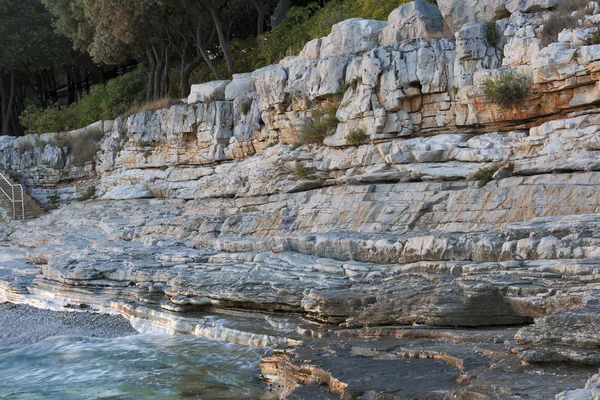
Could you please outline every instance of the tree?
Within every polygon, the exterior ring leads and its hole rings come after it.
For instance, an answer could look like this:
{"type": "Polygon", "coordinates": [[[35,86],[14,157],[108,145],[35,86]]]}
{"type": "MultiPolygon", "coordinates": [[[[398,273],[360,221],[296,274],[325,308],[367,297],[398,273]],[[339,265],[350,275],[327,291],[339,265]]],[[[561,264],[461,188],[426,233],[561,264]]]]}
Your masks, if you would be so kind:
{"type": "Polygon", "coordinates": [[[51,70],[65,62],[65,52],[71,45],[54,32],[51,17],[39,0],[0,0],[0,54],[0,105],[2,121],[2,135],[14,135],[19,133],[17,117],[24,104],[24,86],[27,81],[25,77],[32,73],[40,73],[45,70],[51,70]]]}

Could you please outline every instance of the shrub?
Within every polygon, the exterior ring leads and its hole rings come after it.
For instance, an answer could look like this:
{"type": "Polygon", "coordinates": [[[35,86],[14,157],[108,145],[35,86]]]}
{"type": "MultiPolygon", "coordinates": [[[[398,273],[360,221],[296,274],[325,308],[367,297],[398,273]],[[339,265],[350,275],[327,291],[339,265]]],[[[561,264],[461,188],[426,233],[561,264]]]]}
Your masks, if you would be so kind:
{"type": "Polygon", "coordinates": [[[541,33],[541,40],[540,44],[542,48],[558,40],[558,36],[563,30],[577,27],[579,20],[585,12],[585,10],[589,3],[589,0],[561,0],[553,13],[549,15],[544,23],[541,33]]]}
{"type": "Polygon", "coordinates": [[[280,143],[276,140],[272,141],[267,144],[267,147],[272,148],[270,147],[274,147],[280,143]]]}
{"type": "Polygon", "coordinates": [[[338,104],[330,102],[326,102],[325,104],[313,112],[311,124],[304,128],[299,137],[299,142],[302,144],[306,144],[313,143],[322,144],[325,137],[333,134],[339,123],[336,114],[338,108],[338,104]]]}
{"type": "Polygon", "coordinates": [[[501,71],[497,77],[495,78],[488,77],[483,85],[483,93],[487,100],[505,107],[514,105],[520,102],[525,96],[527,94],[528,86],[526,77],[513,70],[509,71],[501,71]]]}
{"type": "MultiPolygon", "coordinates": [[[[319,8],[316,2],[311,2],[305,7],[296,6],[291,8],[285,21],[272,30],[257,38],[250,38],[246,40],[234,39],[231,43],[231,49],[236,57],[235,62],[237,70],[248,72],[271,64],[275,64],[285,57],[291,55],[297,55],[310,40],[328,35],[331,31],[331,26],[344,20],[357,17],[368,19],[386,20],[392,11],[410,0],[333,0],[326,3],[323,8],[319,8]]],[[[194,82],[203,82],[215,79],[207,65],[203,65],[196,69],[193,74],[194,82]]],[[[217,67],[223,77],[227,77],[227,71],[219,60],[217,67]]]]}
{"type": "Polygon", "coordinates": [[[500,35],[499,35],[497,26],[495,21],[489,21],[485,23],[486,37],[486,41],[489,45],[493,47],[497,47],[500,41],[500,35]]]}
{"type": "Polygon", "coordinates": [[[39,138],[39,136],[35,136],[35,139],[32,140],[32,137],[18,138],[13,144],[22,156],[26,151],[31,151],[36,147],[42,150],[46,147],[46,143],[39,138]]]}
{"type": "Polygon", "coordinates": [[[478,181],[479,181],[479,187],[483,187],[493,180],[493,174],[499,170],[500,166],[499,164],[493,164],[493,165],[486,167],[481,168],[473,175],[472,179],[478,181]]]}
{"type": "Polygon", "coordinates": [[[83,167],[86,162],[93,160],[96,154],[100,149],[100,142],[105,134],[101,129],[91,129],[80,133],[75,134],[71,134],[71,140],[69,144],[69,149],[71,157],[71,165],[77,167],[83,167]]]}
{"type": "Polygon", "coordinates": [[[142,104],[146,94],[146,72],[142,67],[109,81],[104,85],[100,84],[92,87],[89,94],[83,96],[81,100],[67,107],[52,106],[45,109],[30,106],[18,117],[26,133],[41,133],[66,131],[88,126],[96,121],[114,119],[136,104],[142,104]]]}
{"type": "Polygon", "coordinates": [[[74,107],[65,107],[59,108],[56,104],[45,109],[38,108],[33,106],[28,106],[19,117],[19,120],[24,129],[26,134],[36,133],[59,132],[73,129],[77,126],[76,115],[74,107]]]}
{"type": "Polygon", "coordinates": [[[587,40],[587,44],[589,45],[593,45],[600,44],[600,24],[597,25],[592,27],[591,28],[590,35],[587,40]]]}
{"type": "Polygon", "coordinates": [[[181,104],[181,100],[177,99],[166,98],[162,98],[149,102],[145,102],[136,104],[132,106],[120,116],[125,117],[145,112],[152,111],[169,108],[174,105],[181,104]]]}
{"type": "Polygon", "coordinates": [[[346,139],[350,145],[357,146],[363,143],[368,137],[365,130],[363,129],[355,129],[351,131],[346,135],[346,139]]]}
{"type": "Polygon", "coordinates": [[[295,178],[299,180],[312,180],[316,179],[314,175],[312,170],[300,164],[298,164],[295,169],[294,174],[295,178]]]}

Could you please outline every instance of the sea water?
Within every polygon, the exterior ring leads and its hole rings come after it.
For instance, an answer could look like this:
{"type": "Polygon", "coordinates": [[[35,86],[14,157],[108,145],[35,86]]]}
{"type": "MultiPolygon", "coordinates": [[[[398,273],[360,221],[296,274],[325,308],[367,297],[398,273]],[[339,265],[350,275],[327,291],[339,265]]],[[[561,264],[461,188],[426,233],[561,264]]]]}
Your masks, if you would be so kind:
{"type": "Polygon", "coordinates": [[[243,346],[191,336],[137,335],[111,339],[67,337],[55,337],[15,349],[0,351],[0,399],[23,400],[53,399],[62,400],[80,400],[109,399],[113,400],[172,399],[276,399],[275,395],[266,390],[259,378],[259,359],[268,354],[268,349],[243,346]]]}

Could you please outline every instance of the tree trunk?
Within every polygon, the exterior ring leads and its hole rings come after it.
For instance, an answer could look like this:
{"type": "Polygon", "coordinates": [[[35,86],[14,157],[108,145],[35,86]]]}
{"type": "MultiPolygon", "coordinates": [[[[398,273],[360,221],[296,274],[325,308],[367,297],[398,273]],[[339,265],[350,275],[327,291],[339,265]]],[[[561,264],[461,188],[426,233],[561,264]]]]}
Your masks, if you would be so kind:
{"type": "Polygon", "coordinates": [[[232,57],[228,47],[228,41],[224,31],[222,22],[218,14],[217,9],[213,6],[209,5],[207,8],[212,16],[219,40],[220,46],[223,52],[224,56],[227,66],[229,74],[231,75],[235,74],[235,69],[232,57]]]}
{"type": "Polygon", "coordinates": [[[10,128],[11,126],[11,119],[13,115],[14,100],[15,94],[15,77],[14,70],[10,70],[8,94],[3,82],[0,90],[2,93],[2,101],[3,105],[2,110],[2,135],[11,135],[12,131],[10,128]]]}
{"type": "MultiPolygon", "coordinates": [[[[198,24],[196,30],[196,35],[195,42],[196,40],[196,45],[200,54],[211,70],[217,81],[222,79],[220,74],[214,63],[207,53],[205,43],[202,38],[201,24],[198,24]]],[[[207,42],[209,43],[213,40],[215,32],[214,28],[207,42]]]]}
{"type": "Polygon", "coordinates": [[[162,58],[162,49],[158,51],[154,45],[153,50],[156,60],[156,64],[154,72],[153,93],[153,100],[159,99],[161,95],[162,74],[164,67],[164,61],[162,58]]]}
{"type": "Polygon", "coordinates": [[[147,84],[146,101],[148,102],[152,101],[154,92],[154,77],[156,68],[156,64],[154,56],[152,50],[147,50],[148,64],[149,62],[148,77],[147,84]]]}
{"type": "Polygon", "coordinates": [[[75,102],[75,90],[74,79],[71,67],[67,72],[67,104],[70,105],[75,102]]]}
{"type": "Polygon", "coordinates": [[[169,97],[170,83],[170,75],[169,77],[171,62],[171,55],[170,46],[166,46],[164,53],[164,65],[162,73],[161,82],[161,98],[169,97]]]}
{"type": "Polygon", "coordinates": [[[191,91],[190,77],[192,72],[196,68],[202,63],[203,59],[203,55],[199,55],[189,62],[182,60],[181,71],[180,69],[181,81],[181,90],[180,94],[182,98],[188,97],[191,91]]]}
{"type": "Polygon", "coordinates": [[[271,23],[272,29],[276,27],[284,21],[289,10],[291,5],[291,0],[278,0],[278,2],[274,12],[271,18],[271,23]]]}

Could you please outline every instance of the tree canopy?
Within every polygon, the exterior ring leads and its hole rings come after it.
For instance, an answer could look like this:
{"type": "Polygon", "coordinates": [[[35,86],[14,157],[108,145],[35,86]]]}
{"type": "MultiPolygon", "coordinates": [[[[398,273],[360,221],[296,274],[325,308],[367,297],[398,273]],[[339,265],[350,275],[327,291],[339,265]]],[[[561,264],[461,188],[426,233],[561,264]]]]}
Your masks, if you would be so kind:
{"type": "MultiPolygon", "coordinates": [[[[352,17],[384,19],[388,13],[407,0],[125,0],[0,0],[0,101],[2,112],[2,134],[21,134],[22,130],[18,123],[18,115],[29,105],[45,108],[52,107],[60,109],[89,94],[91,84],[104,84],[109,77],[123,73],[128,65],[144,65],[145,83],[145,100],[150,101],[167,97],[183,97],[189,94],[191,82],[228,78],[236,72],[247,72],[277,61],[290,53],[295,54],[311,39],[328,34],[333,24],[352,17]],[[67,94],[67,102],[58,92],[67,94]]],[[[30,108],[27,119],[34,118],[30,108]]]]}

